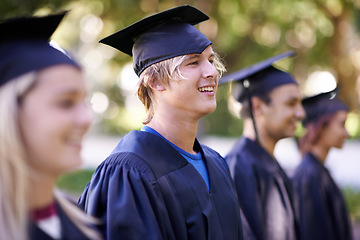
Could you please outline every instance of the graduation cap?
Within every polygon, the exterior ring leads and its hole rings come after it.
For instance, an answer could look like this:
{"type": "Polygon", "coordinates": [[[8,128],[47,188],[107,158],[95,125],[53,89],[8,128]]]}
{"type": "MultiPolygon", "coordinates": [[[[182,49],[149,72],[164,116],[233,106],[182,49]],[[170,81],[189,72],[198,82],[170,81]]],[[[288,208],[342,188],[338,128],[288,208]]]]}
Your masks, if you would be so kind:
{"type": "Polygon", "coordinates": [[[234,96],[237,101],[242,102],[254,96],[260,96],[269,92],[275,88],[285,84],[297,84],[294,78],[288,73],[280,70],[274,67],[273,65],[275,62],[287,57],[294,56],[296,52],[292,51],[289,51],[262,61],[233,73],[227,75],[223,77],[219,80],[219,84],[223,84],[229,82],[235,82],[234,90],[233,92],[234,96]]]}
{"type": "Polygon", "coordinates": [[[123,29],[118,31],[111,35],[100,40],[100,43],[106,44],[115,48],[133,57],[133,65],[135,73],[139,76],[146,68],[155,63],[178,56],[195,53],[200,54],[212,43],[209,39],[196,28],[192,26],[209,19],[209,17],[199,10],[189,5],[182,5],[147,17],[123,29]]]}
{"type": "Polygon", "coordinates": [[[62,12],[62,13],[40,17],[22,17],[5,20],[0,23],[0,30],[1,34],[0,39],[0,52],[1,56],[0,61],[0,86],[4,84],[10,80],[28,72],[40,70],[54,65],[63,64],[72,65],[81,68],[78,64],[68,56],[50,45],[48,41],[67,12],[62,12]]]}
{"type": "Polygon", "coordinates": [[[317,121],[323,116],[335,113],[335,112],[343,110],[344,111],[349,111],[348,107],[337,97],[340,88],[336,88],[332,90],[315,95],[306,97],[302,99],[302,104],[306,113],[306,117],[301,121],[305,127],[308,123],[317,121]]]}
{"type": "Polygon", "coordinates": [[[250,115],[253,125],[255,133],[255,139],[256,143],[260,145],[257,128],[253,113],[252,104],[250,100],[252,96],[261,96],[269,92],[275,88],[287,84],[297,84],[294,78],[288,73],[280,70],[274,67],[273,64],[277,61],[282,59],[288,57],[295,55],[295,51],[289,51],[275,56],[262,61],[233,73],[225,76],[219,79],[219,84],[223,84],[229,82],[235,82],[233,93],[235,99],[240,102],[248,101],[249,107],[249,111],[250,115]]]}

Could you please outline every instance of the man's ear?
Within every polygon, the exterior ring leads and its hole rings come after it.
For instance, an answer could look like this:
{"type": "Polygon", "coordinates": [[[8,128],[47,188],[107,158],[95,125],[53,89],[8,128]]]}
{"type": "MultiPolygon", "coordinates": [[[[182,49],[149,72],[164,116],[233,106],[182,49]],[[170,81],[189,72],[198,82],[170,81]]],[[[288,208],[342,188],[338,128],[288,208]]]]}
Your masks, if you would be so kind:
{"type": "Polygon", "coordinates": [[[264,103],[261,99],[255,96],[251,98],[251,101],[253,110],[253,114],[256,115],[262,113],[262,106],[264,103]]]}
{"type": "Polygon", "coordinates": [[[150,79],[148,83],[148,84],[153,90],[158,91],[162,91],[166,90],[166,88],[165,84],[158,80],[159,79],[154,78],[152,79],[150,79]]]}

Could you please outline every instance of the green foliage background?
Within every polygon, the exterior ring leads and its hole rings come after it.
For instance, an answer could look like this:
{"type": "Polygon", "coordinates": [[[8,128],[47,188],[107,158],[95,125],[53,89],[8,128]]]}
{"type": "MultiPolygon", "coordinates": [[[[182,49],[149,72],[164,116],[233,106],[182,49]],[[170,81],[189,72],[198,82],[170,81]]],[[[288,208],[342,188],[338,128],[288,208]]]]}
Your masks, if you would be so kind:
{"type": "MultiPolygon", "coordinates": [[[[310,73],[316,70],[324,70],[332,72],[336,78],[341,89],[341,97],[357,116],[351,127],[352,137],[358,137],[360,130],[358,111],[359,106],[357,84],[360,66],[359,15],[360,0],[194,0],[190,1],[172,0],[32,0],[25,1],[15,0],[0,0],[0,19],[33,13],[39,15],[66,10],[71,10],[53,38],[82,61],[89,73],[89,84],[92,92],[100,91],[108,97],[111,104],[105,113],[97,114],[96,131],[109,134],[124,134],[132,129],[140,127],[143,115],[130,115],[126,103],[127,95],[118,83],[119,79],[118,75],[126,64],[131,63],[131,57],[96,43],[102,38],[150,14],[182,4],[189,4],[197,7],[209,15],[211,20],[200,24],[200,28],[213,42],[213,47],[225,61],[229,73],[274,55],[290,50],[297,51],[297,56],[281,63],[279,67],[292,72],[303,88],[310,73]],[[97,24],[101,26],[90,41],[84,37],[84,29],[93,27],[97,24]],[[97,60],[102,61],[95,67],[88,62],[97,60]],[[96,24],[92,22],[94,17],[99,20],[96,24]],[[98,55],[91,55],[95,49],[98,55]]],[[[207,116],[201,121],[199,134],[207,134],[223,136],[237,136],[242,133],[241,121],[228,111],[228,86],[220,86],[217,96],[218,106],[215,112],[207,116]]]]}

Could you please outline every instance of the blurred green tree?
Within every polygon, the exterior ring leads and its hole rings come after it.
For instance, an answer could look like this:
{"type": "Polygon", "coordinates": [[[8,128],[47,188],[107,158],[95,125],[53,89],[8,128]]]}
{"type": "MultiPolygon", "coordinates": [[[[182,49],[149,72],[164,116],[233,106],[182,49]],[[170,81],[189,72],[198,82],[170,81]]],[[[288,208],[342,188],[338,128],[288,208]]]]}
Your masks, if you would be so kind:
{"type": "MultiPolygon", "coordinates": [[[[182,4],[190,4],[200,9],[210,16],[210,20],[200,24],[199,28],[213,41],[213,46],[224,60],[228,69],[228,73],[232,72],[277,54],[294,49],[297,53],[296,57],[282,61],[278,66],[293,73],[303,90],[311,73],[318,71],[326,71],[332,73],[341,88],[340,96],[356,114],[359,104],[357,80],[360,67],[359,16],[360,0],[354,0],[222,0],[117,0],[54,0],[50,1],[40,0],[21,1],[17,0],[1,0],[0,9],[1,18],[11,17],[31,12],[39,14],[71,8],[71,12],[61,29],[61,33],[57,35],[64,46],[71,49],[84,64],[90,79],[92,92],[103,92],[107,97],[109,103],[105,111],[97,114],[99,129],[108,133],[122,134],[141,125],[141,115],[132,115],[128,113],[129,103],[128,99],[130,89],[124,89],[124,82],[137,81],[122,72],[131,61],[131,57],[97,43],[98,40],[148,15],[182,4]],[[122,116],[126,116],[132,123],[126,123],[122,116]]],[[[242,131],[241,122],[228,110],[228,86],[219,86],[217,111],[202,119],[199,134],[210,134],[230,136],[239,136],[242,131]]],[[[354,131],[359,132],[358,121],[354,121],[354,131]]]]}

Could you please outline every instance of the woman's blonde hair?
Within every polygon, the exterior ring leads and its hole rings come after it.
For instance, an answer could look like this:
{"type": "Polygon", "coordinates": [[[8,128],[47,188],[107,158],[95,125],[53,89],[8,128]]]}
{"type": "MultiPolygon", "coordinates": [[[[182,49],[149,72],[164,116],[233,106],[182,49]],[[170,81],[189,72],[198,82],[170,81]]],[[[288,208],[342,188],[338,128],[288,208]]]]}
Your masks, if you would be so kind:
{"type": "Polygon", "coordinates": [[[19,110],[18,99],[34,82],[34,73],[30,73],[9,82],[0,88],[0,114],[1,118],[0,125],[0,239],[28,239],[27,231],[28,223],[28,201],[27,197],[29,188],[28,184],[29,172],[25,159],[26,155],[22,140],[19,126],[18,111],[19,110]]]}
{"type": "MultiPolygon", "coordinates": [[[[0,114],[1,118],[0,125],[0,239],[21,239],[25,240],[29,238],[28,226],[29,222],[29,211],[28,198],[30,189],[29,180],[34,173],[27,161],[27,156],[20,130],[19,113],[20,105],[26,95],[36,83],[36,72],[31,72],[12,80],[0,87],[0,114]]],[[[75,225],[87,236],[91,239],[100,239],[100,235],[89,226],[96,222],[88,217],[75,205],[66,199],[56,191],[54,194],[56,200],[75,225]]]]}
{"type": "MultiPolygon", "coordinates": [[[[137,95],[138,97],[144,105],[147,113],[147,115],[142,124],[146,124],[150,122],[153,117],[154,113],[154,104],[153,106],[154,98],[153,91],[150,86],[157,82],[164,85],[168,85],[170,79],[173,80],[178,80],[183,79],[180,70],[180,66],[185,60],[187,55],[180,56],[165,60],[154,64],[150,66],[143,71],[140,76],[140,80],[138,86],[137,95]]],[[[226,70],[225,67],[217,53],[214,52],[214,61],[213,63],[218,73],[218,77],[219,79],[226,70]]]]}

